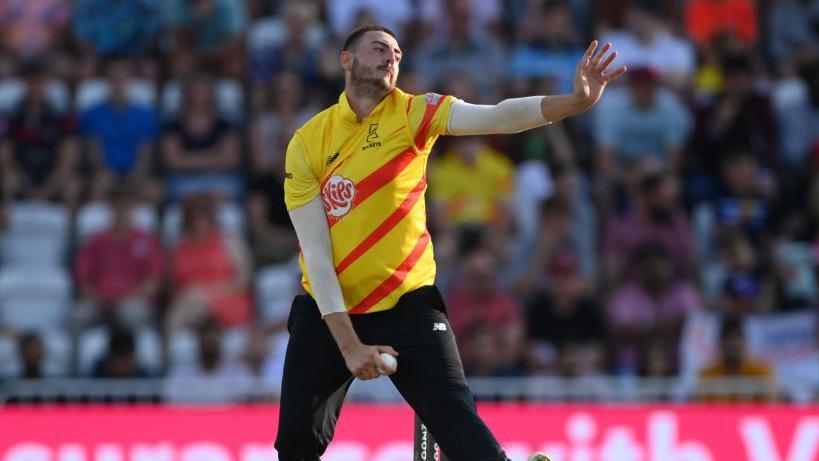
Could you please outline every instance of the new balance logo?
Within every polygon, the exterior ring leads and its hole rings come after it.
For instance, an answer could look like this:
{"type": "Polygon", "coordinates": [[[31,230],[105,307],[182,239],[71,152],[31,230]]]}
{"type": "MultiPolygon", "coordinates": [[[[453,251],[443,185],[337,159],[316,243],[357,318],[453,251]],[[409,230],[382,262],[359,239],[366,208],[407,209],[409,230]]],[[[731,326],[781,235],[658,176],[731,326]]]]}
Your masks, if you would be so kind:
{"type": "Polygon", "coordinates": [[[446,324],[444,323],[434,323],[433,326],[433,331],[446,331],[447,329],[446,324]]]}
{"type": "Polygon", "coordinates": [[[339,156],[340,154],[337,152],[327,157],[326,166],[328,166],[332,164],[339,156]]]}

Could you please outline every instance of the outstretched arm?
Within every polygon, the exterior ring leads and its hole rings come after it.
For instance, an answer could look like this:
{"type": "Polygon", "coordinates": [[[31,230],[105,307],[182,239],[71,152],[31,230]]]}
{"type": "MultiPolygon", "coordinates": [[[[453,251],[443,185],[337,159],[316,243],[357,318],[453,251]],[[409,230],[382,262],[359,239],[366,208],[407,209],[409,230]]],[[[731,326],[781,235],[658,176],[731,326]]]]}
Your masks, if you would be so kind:
{"type": "Polygon", "coordinates": [[[626,71],[626,67],[622,66],[610,72],[606,72],[617,55],[617,51],[611,52],[611,44],[607,43],[598,53],[594,54],[597,44],[596,39],[589,46],[578,65],[574,79],[574,90],[572,94],[549,96],[536,96],[507,99],[495,105],[476,105],[457,100],[453,103],[447,133],[454,135],[500,134],[515,133],[534,128],[582,113],[599,101],[607,84],[626,71]]]}

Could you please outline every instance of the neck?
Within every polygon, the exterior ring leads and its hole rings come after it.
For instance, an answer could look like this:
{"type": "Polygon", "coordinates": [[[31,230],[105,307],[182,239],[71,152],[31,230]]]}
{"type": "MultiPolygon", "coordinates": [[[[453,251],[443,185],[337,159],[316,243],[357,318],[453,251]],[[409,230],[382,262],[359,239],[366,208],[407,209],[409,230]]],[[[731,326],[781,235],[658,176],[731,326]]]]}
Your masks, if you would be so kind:
{"type": "Polygon", "coordinates": [[[350,107],[356,115],[359,122],[369,115],[373,110],[389,92],[382,88],[368,82],[352,83],[348,82],[345,89],[350,107]]]}

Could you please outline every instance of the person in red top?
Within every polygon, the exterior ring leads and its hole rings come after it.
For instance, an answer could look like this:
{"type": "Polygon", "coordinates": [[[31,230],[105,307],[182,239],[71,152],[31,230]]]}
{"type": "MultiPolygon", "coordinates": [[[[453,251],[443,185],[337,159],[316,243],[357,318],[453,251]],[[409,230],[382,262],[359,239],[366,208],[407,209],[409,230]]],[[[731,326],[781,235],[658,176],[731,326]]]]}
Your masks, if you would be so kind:
{"type": "Polygon", "coordinates": [[[209,196],[192,196],[183,204],[183,236],[172,252],[172,267],[173,299],[167,321],[168,333],[191,327],[210,315],[223,327],[246,325],[250,317],[250,300],[248,288],[250,276],[250,265],[248,251],[241,240],[221,233],[216,222],[215,201],[209,196]]]}
{"type": "Polygon", "coordinates": [[[700,46],[710,44],[716,40],[727,37],[737,39],[743,44],[752,45],[757,41],[758,32],[757,12],[753,1],[747,0],[690,0],[685,11],[686,26],[689,36],[700,46]]]}
{"type": "MultiPolygon", "coordinates": [[[[519,363],[523,346],[524,328],[521,306],[515,297],[502,287],[497,277],[498,262],[491,252],[484,248],[479,247],[472,250],[464,256],[463,277],[455,281],[448,294],[446,301],[449,320],[456,337],[465,339],[478,329],[485,328],[489,330],[494,349],[498,355],[498,363],[515,364],[519,363]]],[[[469,370],[472,361],[478,353],[474,346],[474,341],[458,341],[462,345],[461,354],[465,367],[469,370]]]]}
{"type": "Polygon", "coordinates": [[[74,317],[80,329],[98,320],[109,320],[110,314],[114,314],[113,318],[127,325],[138,325],[150,321],[154,315],[153,303],[163,271],[161,246],[156,237],[132,225],[131,214],[135,192],[130,186],[124,185],[115,189],[112,194],[113,222],[110,228],[91,236],[78,252],[75,265],[75,274],[82,298],[74,317]]]}

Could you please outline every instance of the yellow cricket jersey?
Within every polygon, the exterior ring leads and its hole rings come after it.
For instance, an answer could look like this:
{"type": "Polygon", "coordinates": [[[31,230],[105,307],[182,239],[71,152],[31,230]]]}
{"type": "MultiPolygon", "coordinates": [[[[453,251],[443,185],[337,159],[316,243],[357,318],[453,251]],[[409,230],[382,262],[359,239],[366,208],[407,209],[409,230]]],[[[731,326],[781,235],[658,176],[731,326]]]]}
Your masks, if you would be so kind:
{"type": "MultiPolygon", "coordinates": [[[[359,123],[343,92],[338,103],[318,114],[295,132],[286,153],[285,201],[288,210],[296,209],[321,194],[329,225],[335,266],[348,312],[355,315],[392,308],[404,293],[434,282],[436,270],[430,238],[426,225],[425,195],[427,157],[437,137],[445,132],[454,97],[430,93],[413,97],[396,88],[380,102],[371,113],[359,123]]],[[[303,272],[302,285],[312,295],[302,253],[299,260],[303,272]]]]}

